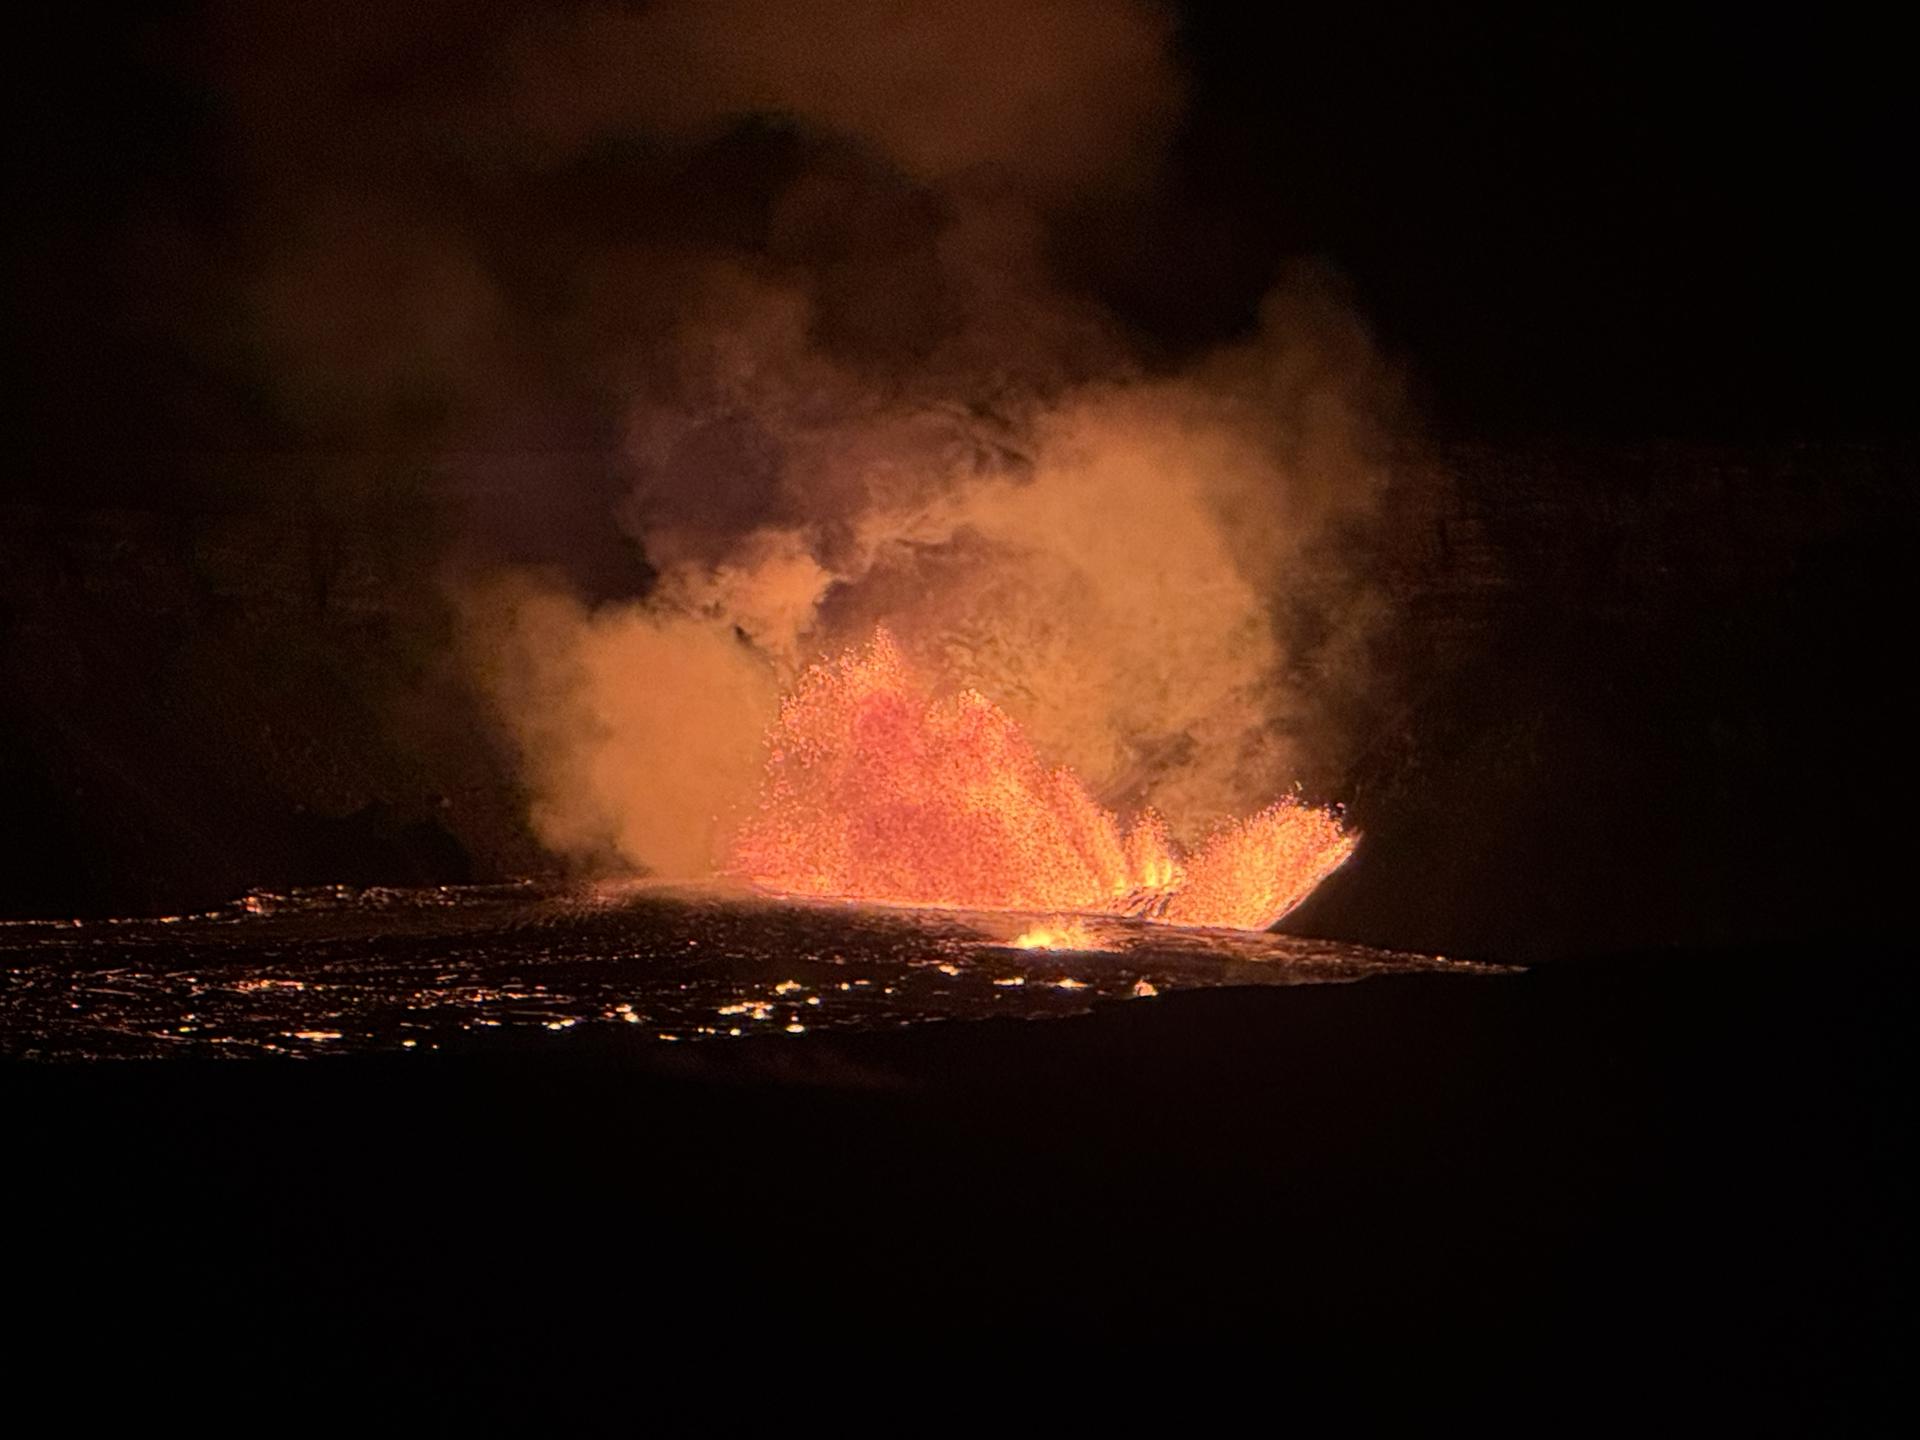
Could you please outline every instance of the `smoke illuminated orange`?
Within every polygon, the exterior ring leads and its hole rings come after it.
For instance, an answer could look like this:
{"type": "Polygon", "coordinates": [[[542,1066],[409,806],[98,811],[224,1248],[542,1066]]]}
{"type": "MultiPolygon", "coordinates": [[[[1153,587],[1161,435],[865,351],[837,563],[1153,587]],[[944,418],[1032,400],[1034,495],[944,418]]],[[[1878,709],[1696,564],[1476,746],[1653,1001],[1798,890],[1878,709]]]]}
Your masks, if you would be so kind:
{"type": "Polygon", "coordinates": [[[884,629],[866,647],[808,668],[784,701],[772,732],[759,807],[736,838],[729,869],[764,888],[782,893],[929,906],[1137,915],[1169,924],[1264,929],[1286,914],[1349,856],[1357,842],[1333,812],[1285,799],[1214,835],[1189,856],[1182,856],[1159,816],[1147,810],[1126,827],[1067,768],[1046,766],[1013,719],[976,691],[940,700],[917,683],[884,629]]]}

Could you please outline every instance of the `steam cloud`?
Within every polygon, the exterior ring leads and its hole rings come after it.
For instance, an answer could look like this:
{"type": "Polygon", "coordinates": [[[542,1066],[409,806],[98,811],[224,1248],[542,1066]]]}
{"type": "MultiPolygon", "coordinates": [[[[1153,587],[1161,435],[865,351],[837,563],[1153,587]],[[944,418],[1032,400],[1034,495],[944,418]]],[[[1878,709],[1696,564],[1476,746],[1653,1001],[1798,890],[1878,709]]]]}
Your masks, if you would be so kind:
{"type": "Polygon", "coordinates": [[[1133,0],[872,1],[670,0],[539,13],[438,10],[372,20],[345,39],[282,24],[263,36],[235,17],[230,96],[261,159],[263,211],[277,218],[245,302],[281,404],[311,428],[349,432],[425,413],[431,445],[473,456],[550,435],[541,397],[584,389],[603,397],[589,434],[610,433],[611,471],[584,479],[529,465],[468,489],[464,528],[557,527],[544,567],[511,567],[469,542],[453,571],[465,653],[519,750],[537,834],[558,854],[678,876],[707,870],[754,793],[761,740],[783,687],[809,660],[863,640],[883,621],[922,673],[990,695],[1112,806],[1156,805],[1183,840],[1271,799],[1312,766],[1314,694],[1302,680],[1291,613],[1312,607],[1324,633],[1362,612],[1327,543],[1376,504],[1391,383],[1356,322],[1322,285],[1277,287],[1250,339],[1172,368],[1143,359],[1118,321],[1055,276],[1071,269],[1065,215],[1124,217],[1178,123],[1181,87],[1168,15],[1133,0]],[[617,532],[644,554],[644,576],[609,588],[590,573],[617,532]],[[541,226],[526,214],[559,195],[570,225],[541,226]]]}

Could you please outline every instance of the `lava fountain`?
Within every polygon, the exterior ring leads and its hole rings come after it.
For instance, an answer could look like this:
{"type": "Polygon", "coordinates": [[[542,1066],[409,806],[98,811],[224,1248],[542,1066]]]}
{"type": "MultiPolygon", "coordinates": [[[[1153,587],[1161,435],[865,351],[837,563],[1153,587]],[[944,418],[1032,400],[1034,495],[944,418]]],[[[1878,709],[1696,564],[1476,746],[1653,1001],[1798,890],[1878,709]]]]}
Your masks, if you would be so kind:
{"type": "Polygon", "coordinates": [[[1124,826],[1068,768],[1046,766],[1013,718],[974,690],[941,699],[917,682],[884,628],[865,646],[806,669],[787,696],[771,731],[759,805],[735,838],[728,869],[757,886],[778,893],[924,906],[1129,915],[1174,925],[1264,929],[1288,913],[1351,854],[1357,842],[1335,812],[1285,799],[1216,832],[1190,854],[1182,854],[1159,815],[1146,810],[1124,826]]]}

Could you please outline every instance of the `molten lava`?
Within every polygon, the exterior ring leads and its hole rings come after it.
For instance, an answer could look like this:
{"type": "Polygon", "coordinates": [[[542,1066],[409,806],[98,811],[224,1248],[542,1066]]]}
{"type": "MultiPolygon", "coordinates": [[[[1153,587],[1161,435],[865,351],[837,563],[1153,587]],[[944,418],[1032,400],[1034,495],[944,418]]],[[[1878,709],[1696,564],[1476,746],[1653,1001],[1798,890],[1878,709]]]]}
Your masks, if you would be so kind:
{"type": "Polygon", "coordinates": [[[1009,942],[1009,948],[1022,949],[1089,951],[1107,948],[1084,921],[1068,917],[1057,917],[1041,925],[1034,926],[1009,942]]]}
{"type": "Polygon", "coordinates": [[[1294,907],[1350,855],[1357,841],[1333,812],[1284,799],[1212,836],[1191,855],[1182,856],[1162,818],[1148,809],[1124,827],[1067,768],[1045,766],[1013,719],[976,691],[938,699],[916,683],[884,629],[866,647],[809,667],[786,698],[770,737],[760,805],[736,838],[729,869],[760,886],[783,893],[930,906],[1133,915],[1177,925],[1265,929],[1294,907]]]}

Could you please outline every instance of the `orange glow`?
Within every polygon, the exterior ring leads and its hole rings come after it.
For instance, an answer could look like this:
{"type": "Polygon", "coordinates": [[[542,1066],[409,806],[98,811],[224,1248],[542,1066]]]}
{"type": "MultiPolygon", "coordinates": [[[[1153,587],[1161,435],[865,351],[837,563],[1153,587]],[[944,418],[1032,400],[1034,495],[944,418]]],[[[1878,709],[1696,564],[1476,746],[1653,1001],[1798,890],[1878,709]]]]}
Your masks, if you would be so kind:
{"type": "Polygon", "coordinates": [[[1010,948],[1056,950],[1097,950],[1105,948],[1084,921],[1068,917],[1057,917],[1044,924],[1031,928],[1010,942],[1010,948]]]}
{"type": "Polygon", "coordinates": [[[1262,930],[1292,909],[1352,854],[1358,839],[1345,831],[1339,819],[1328,810],[1303,805],[1285,799],[1216,833],[1188,860],[1180,886],[1169,893],[1161,917],[1169,923],[1262,930]]]}
{"type": "Polygon", "coordinates": [[[770,735],[759,808],[736,837],[729,869],[764,888],[782,893],[930,906],[1136,915],[1170,924],[1262,929],[1279,919],[1350,855],[1356,842],[1333,812],[1283,800],[1217,834],[1183,858],[1164,821],[1149,809],[1126,828],[1068,769],[1047,767],[1013,719],[977,691],[937,699],[915,681],[889,634],[880,629],[866,647],[809,667],[786,698],[770,735]]]}

